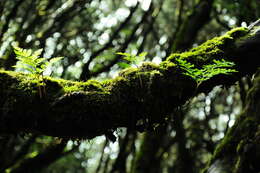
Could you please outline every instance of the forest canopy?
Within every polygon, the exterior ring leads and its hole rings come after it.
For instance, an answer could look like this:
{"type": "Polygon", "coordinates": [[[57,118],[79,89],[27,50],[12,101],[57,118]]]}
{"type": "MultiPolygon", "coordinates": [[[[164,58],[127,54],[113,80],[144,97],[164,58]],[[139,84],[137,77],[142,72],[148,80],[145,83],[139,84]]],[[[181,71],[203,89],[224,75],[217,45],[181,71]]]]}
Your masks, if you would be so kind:
{"type": "Polygon", "coordinates": [[[257,161],[260,157],[259,140],[259,120],[260,94],[259,58],[260,50],[259,1],[249,1],[195,0],[190,1],[178,0],[131,1],[97,0],[63,0],[59,1],[41,0],[16,0],[12,1],[0,1],[0,128],[0,172],[57,172],[138,173],[203,172],[208,173],[227,172],[242,173],[249,172],[256,173],[260,171],[257,161]]]}

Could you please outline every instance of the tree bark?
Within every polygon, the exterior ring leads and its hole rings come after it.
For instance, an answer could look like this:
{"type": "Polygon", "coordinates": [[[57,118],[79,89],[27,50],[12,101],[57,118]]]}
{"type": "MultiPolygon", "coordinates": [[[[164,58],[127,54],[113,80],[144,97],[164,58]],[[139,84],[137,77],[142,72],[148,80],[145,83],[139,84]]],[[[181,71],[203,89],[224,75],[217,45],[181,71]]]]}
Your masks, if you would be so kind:
{"type": "Polygon", "coordinates": [[[259,148],[260,140],[260,117],[259,119],[260,111],[260,72],[254,80],[254,85],[250,90],[247,96],[246,106],[241,114],[233,127],[229,130],[227,134],[222,141],[217,147],[212,158],[207,167],[202,173],[213,173],[217,172],[226,173],[258,173],[260,170],[259,162],[260,156],[260,146],[259,148]]]}
{"type": "Polygon", "coordinates": [[[260,31],[256,32],[257,27],[250,30],[246,28],[236,28],[228,32],[224,35],[208,41],[200,46],[189,51],[179,54],[173,54],[165,61],[158,65],[150,63],[145,63],[138,68],[129,68],[121,71],[118,77],[109,81],[99,82],[91,80],[86,82],[76,82],[59,79],[55,79],[48,77],[44,77],[45,88],[39,87],[39,81],[35,75],[6,71],[0,71],[0,134],[23,132],[27,132],[36,133],[67,138],[81,138],[90,139],[99,135],[107,134],[119,127],[126,127],[132,130],[137,130],[141,128],[149,128],[160,123],[165,121],[166,115],[170,114],[174,108],[183,104],[192,97],[201,92],[207,92],[217,85],[231,85],[245,75],[253,74],[260,65],[258,59],[260,52],[260,31]],[[229,74],[219,73],[204,81],[200,81],[187,75],[187,71],[175,59],[183,59],[193,65],[195,69],[203,69],[204,65],[213,64],[215,60],[219,60],[224,59],[235,64],[233,68],[239,72],[229,74]],[[46,91],[41,99],[39,96],[39,88],[46,91]]]}

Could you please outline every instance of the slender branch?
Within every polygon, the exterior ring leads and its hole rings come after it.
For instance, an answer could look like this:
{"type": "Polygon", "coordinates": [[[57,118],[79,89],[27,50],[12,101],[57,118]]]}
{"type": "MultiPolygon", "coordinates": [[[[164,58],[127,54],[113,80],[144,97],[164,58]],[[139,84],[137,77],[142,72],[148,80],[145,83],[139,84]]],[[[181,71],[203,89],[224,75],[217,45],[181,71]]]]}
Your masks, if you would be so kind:
{"type": "Polygon", "coordinates": [[[88,61],[84,64],[82,70],[83,68],[80,78],[81,80],[85,80],[88,79],[90,71],[89,70],[89,66],[93,59],[94,59],[99,55],[105,50],[114,45],[112,44],[116,37],[118,37],[118,36],[120,32],[130,21],[132,17],[136,11],[139,4],[138,2],[136,5],[136,6],[130,9],[130,14],[128,16],[119,26],[113,33],[109,40],[104,46],[92,53],[88,61]]]}
{"type": "MultiPolygon", "coordinates": [[[[14,173],[21,173],[34,171],[39,171],[45,168],[55,161],[65,155],[62,154],[65,147],[66,147],[66,143],[59,143],[61,144],[52,145],[45,149],[44,151],[33,158],[29,158],[24,160],[20,165],[20,166],[11,171],[14,173]]],[[[72,151],[74,151],[73,148],[72,151]]],[[[68,153],[70,153],[69,151],[68,153]]]]}
{"type": "MultiPolygon", "coordinates": [[[[139,47],[138,50],[137,54],[141,54],[139,53],[143,52],[144,47],[147,39],[148,34],[152,32],[155,29],[153,29],[155,21],[159,14],[165,1],[163,0],[160,4],[159,8],[156,10],[158,10],[156,14],[151,16],[151,18],[149,22],[147,22],[147,27],[142,34],[143,38],[142,42],[139,47]]],[[[153,5],[152,3],[151,5],[153,5]]]]}
{"type": "MultiPolygon", "coordinates": [[[[131,35],[126,39],[125,40],[125,41],[121,46],[116,52],[125,52],[130,43],[135,39],[135,36],[136,32],[145,21],[151,12],[153,8],[152,7],[152,3],[149,8],[143,15],[141,19],[135,26],[132,31],[131,35]]],[[[118,62],[120,58],[120,56],[115,56],[115,58],[109,62],[107,63],[109,64],[105,65],[101,68],[93,72],[91,72],[89,73],[89,77],[94,77],[103,72],[106,72],[110,70],[110,68],[118,62]]]]}
{"type": "Polygon", "coordinates": [[[0,16],[4,15],[3,14],[3,13],[5,6],[6,1],[0,1],[0,16]]]}
{"type": "Polygon", "coordinates": [[[0,33],[0,38],[2,39],[4,34],[8,29],[9,23],[10,25],[11,20],[15,18],[17,14],[18,10],[18,9],[20,6],[24,1],[25,0],[18,0],[20,1],[16,2],[13,8],[9,14],[6,18],[6,20],[4,24],[1,32],[0,33]]]}
{"type": "Polygon", "coordinates": [[[97,173],[99,173],[103,163],[105,151],[105,149],[107,146],[108,143],[109,145],[109,141],[107,138],[104,143],[101,152],[102,150],[102,153],[99,160],[98,165],[95,171],[97,173]]]}
{"type": "Polygon", "coordinates": [[[9,160],[9,163],[0,169],[1,172],[4,172],[4,170],[11,167],[16,163],[23,157],[26,155],[32,143],[36,141],[35,140],[37,136],[35,135],[32,136],[23,144],[22,145],[20,149],[21,150],[18,150],[17,154],[16,152],[13,158],[9,160]]]}
{"type": "Polygon", "coordinates": [[[220,16],[221,13],[216,10],[218,9],[214,8],[213,9],[214,14],[213,12],[214,16],[214,17],[218,24],[219,24],[223,27],[228,30],[232,29],[231,28],[228,24],[221,20],[219,16],[220,16]]]}
{"type": "Polygon", "coordinates": [[[168,44],[168,48],[166,50],[166,54],[165,58],[169,56],[171,54],[172,50],[172,46],[174,42],[174,41],[176,38],[176,36],[180,29],[183,21],[182,21],[184,2],[184,0],[179,0],[180,2],[179,8],[178,12],[177,21],[176,29],[172,36],[172,37],[169,38],[168,44]]]}
{"type": "Polygon", "coordinates": [[[179,31],[176,35],[176,37],[172,46],[172,52],[180,51],[184,51],[191,47],[198,33],[202,27],[210,21],[210,16],[212,4],[213,4],[214,0],[200,0],[198,4],[194,7],[192,12],[191,15],[187,16],[183,22],[179,31]]]}

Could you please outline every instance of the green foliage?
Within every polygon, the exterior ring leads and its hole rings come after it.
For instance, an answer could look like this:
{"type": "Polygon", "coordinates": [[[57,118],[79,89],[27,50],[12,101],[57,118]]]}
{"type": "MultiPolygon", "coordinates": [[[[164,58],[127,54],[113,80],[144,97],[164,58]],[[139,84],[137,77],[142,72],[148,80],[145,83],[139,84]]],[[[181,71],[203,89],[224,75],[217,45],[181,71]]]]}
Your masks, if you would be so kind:
{"type": "Polygon", "coordinates": [[[17,46],[13,46],[14,51],[16,55],[16,58],[18,61],[17,65],[13,66],[13,67],[22,69],[32,74],[41,75],[45,71],[48,66],[62,59],[62,57],[57,57],[50,59],[52,60],[47,61],[46,58],[40,57],[41,53],[42,53],[43,49],[39,49],[33,52],[31,49],[23,49],[17,46]]]}
{"type": "Polygon", "coordinates": [[[41,99],[46,92],[45,89],[45,85],[46,85],[43,78],[43,73],[49,65],[50,65],[62,59],[62,57],[55,57],[48,61],[46,58],[40,57],[41,53],[42,53],[43,49],[39,49],[33,52],[31,49],[23,49],[17,46],[13,46],[14,52],[16,55],[16,59],[18,60],[17,65],[13,66],[14,67],[19,69],[19,68],[28,72],[35,75],[39,83],[38,90],[39,88],[39,95],[41,99]]]}
{"type": "Polygon", "coordinates": [[[201,82],[207,80],[216,75],[221,74],[230,74],[234,72],[238,72],[234,69],[231,69],[235,64],[232,62],[227,61],[223,59],[221,60],[213,60],[213,64],[204,65],[201,69],[195,68],[196,67],[192,64],[186,61],[185,59],[177,58],[176,61],[180,68],[185,71],[184,74],[189,76],[196,80],[196,81],[201,82]]]}
{"type": "Polygon", "coordinates": [[[119,52],[115,54],[121,55],[123,56],[123,60],[127,61],[125,62],[119,62],[118,64],[121,68],[125,69],[123,68],[127,68],[131,66],[131,65],[135,65],[137,68],[138,64],[139,64],[144,61],[145,57],[147,54],[147,52],[143,52],[137,55],[132,55],[128,53],[125,53],[119,52]]]}

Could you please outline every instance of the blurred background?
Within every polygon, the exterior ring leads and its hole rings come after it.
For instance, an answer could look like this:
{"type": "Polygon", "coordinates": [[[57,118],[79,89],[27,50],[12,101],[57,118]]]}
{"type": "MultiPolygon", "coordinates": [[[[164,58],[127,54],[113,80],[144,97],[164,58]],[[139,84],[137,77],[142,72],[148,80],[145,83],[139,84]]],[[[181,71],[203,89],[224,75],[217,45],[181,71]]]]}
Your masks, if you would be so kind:
{"type": "MultiPolygon", "coordinates": [[[[48,68],[43,74],[55,77],[78,81],[85,81],[89,79],[102,80],[115,77],[121,68],[118,64],[123,58],[115,53],[120,52],[126,52],[135,56],[143,52],[148,52],[144,61],[151,61],[157,64],[166,59],[171,53],[185,51],[204,42],[209,39],[222,34],[234,27],[242,26],[246,27],[260,17],[260,0],[126,0],[122,1],[112,0],[0,0],[0,69],[7,70],[12,70],[17,61],[11,45],[15,43],[23,48],[35,50],[43,48],[43,57],[48,58],[60,56],[64,57],[60,62],[48,68]]],[[[104,136],[85,141],[77,140],[62,141],[58,138],[28,134],[16,134],[5,136],[0,136],[0,173],[10,173],[95,173],[197,173],[203,168],[214,152],[214,148],[233,124],[237,116],[243,108],[247,91],[251,86],[251,76],[246,76],[235,85],[229,88],[221,87],[216,87],[209,93],[199,95],[188,102],[173,113],[173,119],[151,132],[137,133],[123,128],[116,131],[117,141],[113,143],[104,136]]]]}

